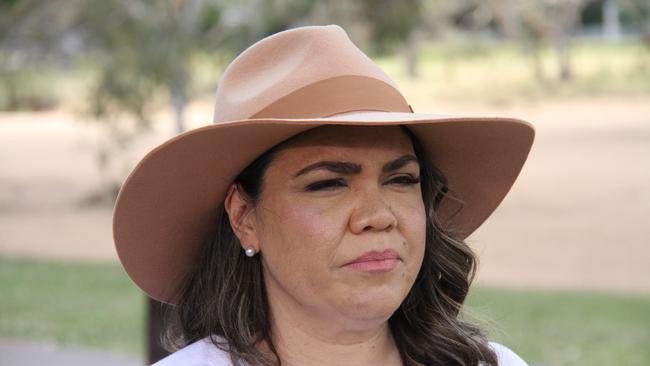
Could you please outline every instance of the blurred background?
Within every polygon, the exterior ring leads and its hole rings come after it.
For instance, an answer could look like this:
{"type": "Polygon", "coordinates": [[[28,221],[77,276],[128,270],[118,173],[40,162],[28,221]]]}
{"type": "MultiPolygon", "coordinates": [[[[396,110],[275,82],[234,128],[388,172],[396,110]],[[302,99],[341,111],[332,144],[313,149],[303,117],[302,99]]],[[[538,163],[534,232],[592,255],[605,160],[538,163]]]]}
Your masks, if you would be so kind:
{"type": "Polygon", "coordinates": [[[493,216],[467,240],[480,257],[479,271],[466,305],[474,320],[485,325],[491,339],[507,345],[532,365],[650,365],[650,93],[650,0],[398,0],[322,1],[300,0],[148,0],[0,0],[0,365],[39,364],[141,365],[147,363],[147,301],[120,267],[111,238],[112,207],[121,183],[147,151],[178,133],[211,123],[215,90],[222,71],[237,54],[260,38],[285,29],[310,24],[340,24],[353,41],[393,78],[416,112],[510,116],[532,121],[537,131],[535,144],[516,184],[493,216]]]}

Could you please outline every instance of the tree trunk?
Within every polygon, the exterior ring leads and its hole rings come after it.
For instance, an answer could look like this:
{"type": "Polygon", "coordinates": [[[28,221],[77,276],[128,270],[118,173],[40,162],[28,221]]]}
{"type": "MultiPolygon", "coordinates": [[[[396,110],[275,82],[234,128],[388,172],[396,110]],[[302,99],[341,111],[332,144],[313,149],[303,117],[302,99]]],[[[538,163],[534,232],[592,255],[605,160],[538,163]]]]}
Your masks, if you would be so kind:
{"type": "Polygon", "coordinates": [[[565,0],[567,1],[554,3],[549,10],[548,15],[552,23],[552,42],[557,55],[559,68],[559,77],[561,81],[570,81],[573,77],[573,71],[571,67],[570,50],[570,42],[574,31],[580,22],[580,14],[586,3],[586,0],[565,0]]]}
{"type": "Polygon", "coordinates": [[[418,48],[415,32],[412,31],[407,38],[402,49],[403,54],[406,68],[406,73],[409,78],[413,79],[417,78],[419,73],[418,70],[417,54],[418,48]]]}
{"type": "Polygon", "coordinates": [[[571,66],[569,43],[568,37],[564,35],[557,39],[555,45],[556,53],[558,58],[559,72],[559,77],[561,81],[571,81],[573,78],[573,72],[571,66]]]}
{"type": "Polygon", "coordinates": [[[184,92],[178,87],[174,87],[171,92],[171,99],[174,112],[176,131],[179,134],[185,132],[184,119],[184,113],[187,103],[187,99],[184,92]]]}
{"type": "Polygon", "coordinates": [[[603,36],[606,41],[611,42],[619,41],[621,36],[620,15],[618,0],[605,0],[603,4],[603,36]]]}

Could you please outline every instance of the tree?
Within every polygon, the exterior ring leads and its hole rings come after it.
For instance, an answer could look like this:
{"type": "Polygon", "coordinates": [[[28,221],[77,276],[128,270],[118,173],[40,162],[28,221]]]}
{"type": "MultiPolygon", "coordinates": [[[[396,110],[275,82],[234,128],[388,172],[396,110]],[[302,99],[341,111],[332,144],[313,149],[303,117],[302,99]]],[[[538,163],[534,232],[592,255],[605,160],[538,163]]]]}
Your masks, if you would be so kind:
{"type": "Polygon", "coordinates": [[[174,111],[177,133],[184,131],[184,113],[189,97],[192,74],[190,70],[193,59],[198,53],[216,49],[228,34],[220,27],[222,5],[215,1],[189,0],[159,1],[94,0],[85,2],[77,24],[85,34],[87,43],[101,64],[101,71],[94,97],[95,112],[98,117],[106,117],[110,110],[120,110],[132,115],[143,125],[149,125],[149,108],[155,100],[155,91],[160,87],[167,93],[174,111]]]}
{"type": "Polygon", "coordinates": [[[69,14],[52,15],[58,13],[57,5],[53,2],[43,2],[32,0],[2,0],[0,4],[0,109],[38,109],[44,107],[50,107],[56,101],[53,96],[44,92],[34,93],[34,90],[25,90],[28,86],[23,77],[24,71],[28,68],[36,68],[47,64],[60,63],[68,58],[63,46],[65,30],[70,18],[69,14]]]}
{"type": "Polygon", "coordinates": [[[557,57],[559,69],[559,79],[563,81],[571,80],[573,76],[570,55],[570,38],[580,22],[580,15],[588,0],[497,0],[481,1],[475,0],[477,4],[497,22],[505,35],[523,44],[523,49],[533,56],[535,74],[538,79],[543,79],[543,75],[538,50],[543,41],[548,41],[554,50],[557,57]]]}
{"type": "Polygon", "coordinates": [[[603,13],[603,35],[606,40],[611,42],[620,40],[621,35],[620,12],[620,5],[618,0],[604,0],[602,5],[603,13]]]}

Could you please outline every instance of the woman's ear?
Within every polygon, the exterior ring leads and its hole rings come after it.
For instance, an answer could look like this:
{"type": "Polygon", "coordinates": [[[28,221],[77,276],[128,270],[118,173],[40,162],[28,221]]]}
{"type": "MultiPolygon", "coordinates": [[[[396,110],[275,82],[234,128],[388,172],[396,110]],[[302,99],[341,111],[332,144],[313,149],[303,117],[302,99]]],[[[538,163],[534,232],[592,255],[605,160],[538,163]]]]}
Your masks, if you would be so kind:
{"type": "Polygon", "coordinates": [[[233,183],[228,190],[224,203],[224,207],[228,215],[232,230],[239,240],[244,250],[251,247],[257,252],[259,251],[259,242],[256,229],[254,217],[253,208],[239,184],[233,183]]]}

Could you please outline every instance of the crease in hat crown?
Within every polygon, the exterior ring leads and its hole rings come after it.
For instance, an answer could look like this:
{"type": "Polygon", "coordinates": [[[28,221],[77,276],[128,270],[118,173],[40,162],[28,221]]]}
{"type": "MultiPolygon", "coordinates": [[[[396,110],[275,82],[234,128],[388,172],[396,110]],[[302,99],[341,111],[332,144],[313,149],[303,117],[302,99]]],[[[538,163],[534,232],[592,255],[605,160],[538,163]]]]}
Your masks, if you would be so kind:
{"type": "Polygon", "coordinates": [[[306,26],[285,30],[262,39],[241,52],[226,68],[218,85],[213,123],[254,118],[292,118],[324,116],[356,109],[370,109],[401,112],[409,112],[408,103],[399,91],[396,83],[373,61],[352,42],[344,29],[336,24],[322,26],[306,26]],[[293,111],[287,110],[297,108],[308,109],[314,107],[314,113],[293,115],[293,111]]]}

